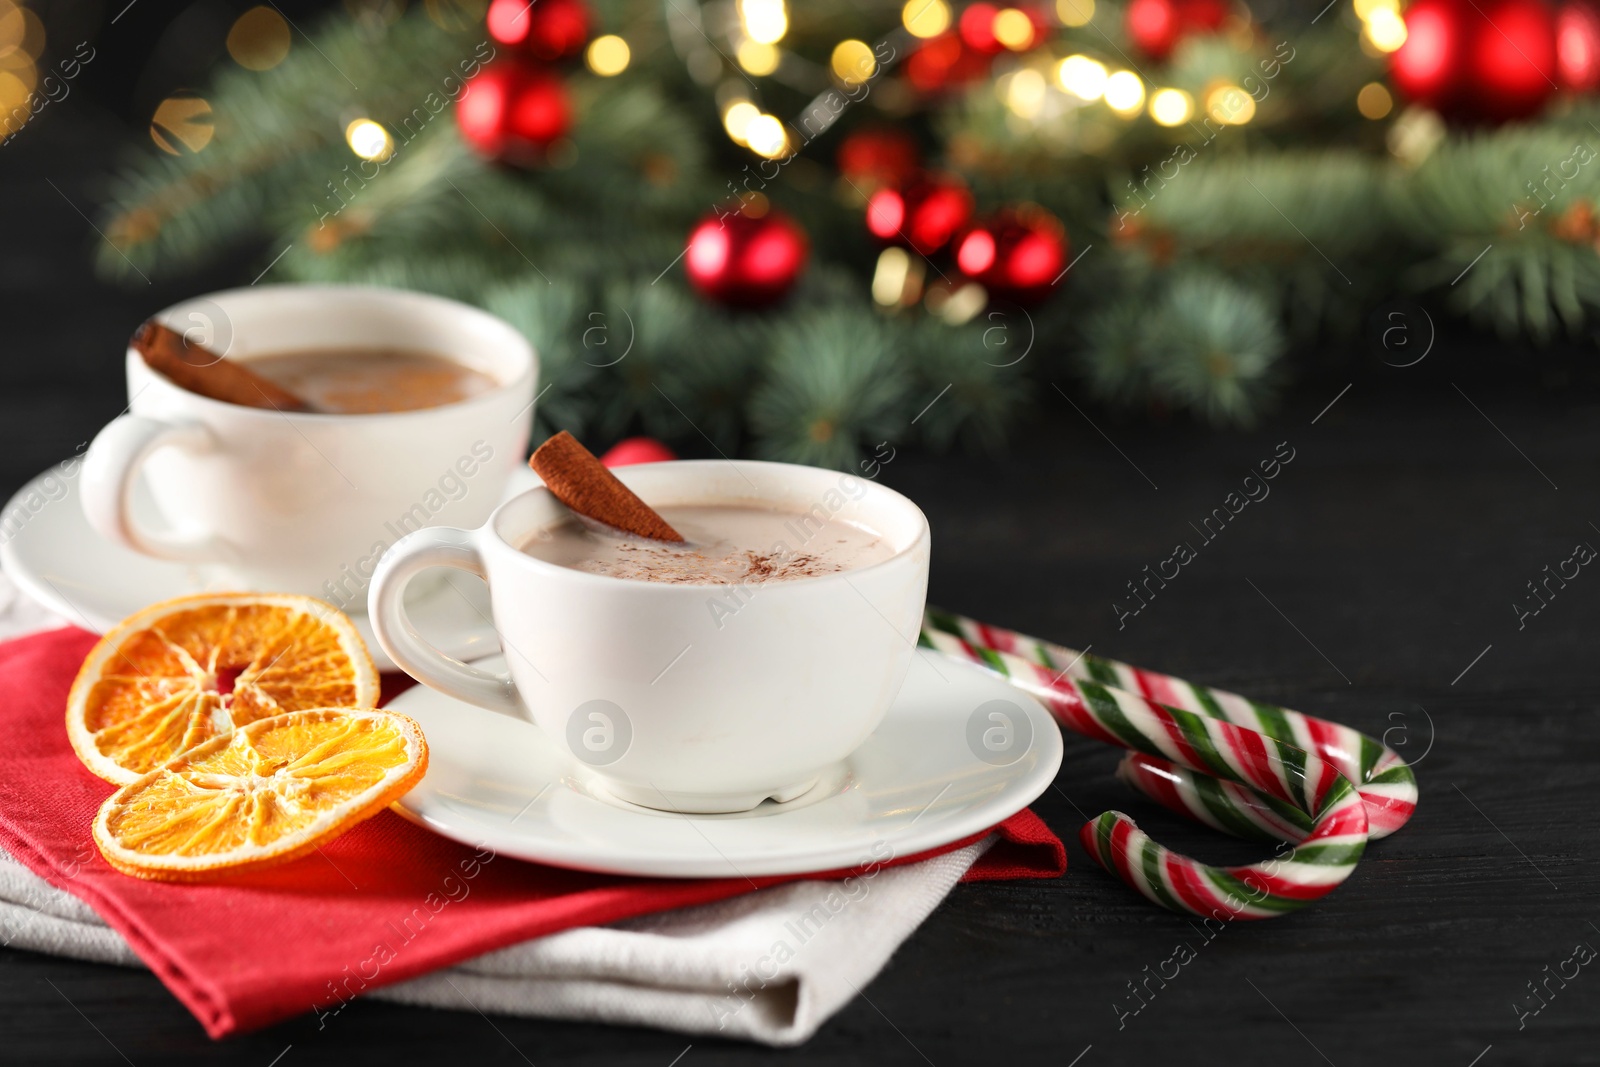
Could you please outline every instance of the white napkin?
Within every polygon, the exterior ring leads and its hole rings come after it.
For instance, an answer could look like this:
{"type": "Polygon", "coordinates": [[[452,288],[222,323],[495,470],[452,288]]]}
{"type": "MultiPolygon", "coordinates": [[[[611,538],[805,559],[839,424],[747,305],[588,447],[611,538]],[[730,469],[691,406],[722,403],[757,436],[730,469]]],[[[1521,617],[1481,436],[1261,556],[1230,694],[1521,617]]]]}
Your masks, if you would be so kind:
{"type": "MultiPolygon", "coordinates": [[[[959,850],[850,881],[801,881],[765,889],[717,903],[641,917],[602,927],[583,927],[513,945],[438,972],[368,993],[376,999],[450,1009],[649,1026],[690,1033],[742,1038],[778,1046],[801,1044],[880,972],[890,957],[994,841],[992,837],[959,850]]],[[[98,962],[143,966],[124,940],[79,899],[39,878],[0,850],[0,945],[98,962]]],[[[67,623],[30,602],[0,573],[0,640],[67,623]]]]}

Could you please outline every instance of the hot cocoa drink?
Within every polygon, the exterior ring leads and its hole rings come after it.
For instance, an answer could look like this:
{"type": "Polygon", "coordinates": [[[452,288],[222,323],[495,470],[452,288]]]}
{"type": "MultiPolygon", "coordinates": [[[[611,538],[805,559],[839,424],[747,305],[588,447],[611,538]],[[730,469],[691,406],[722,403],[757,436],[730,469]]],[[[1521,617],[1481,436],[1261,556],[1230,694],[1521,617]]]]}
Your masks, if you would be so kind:
{"type": "Polygon", "coordinates": [[[251,371],[302,399],[310,411],[339,414],[367,414],[417,410],[450,404],[493,390],[498,383],[491,376],[441,355],[423,351],[375,347],[307,349],[261,355],[242,361],[251,371]]]}
{"type": "Polygon", "coordinates": [[[889,559],[895,553],[888,542],[872,530],[827,516],[819,508],[807,513],[733,505],[664,506],[654,510],[686,539],[681,543],[652,540],[595,528],[574,520],[546,529],[520,547],[530,556],[577,570],[614,577],[672,584],[739,584],[800,579],[860,568],[889,559]]]}

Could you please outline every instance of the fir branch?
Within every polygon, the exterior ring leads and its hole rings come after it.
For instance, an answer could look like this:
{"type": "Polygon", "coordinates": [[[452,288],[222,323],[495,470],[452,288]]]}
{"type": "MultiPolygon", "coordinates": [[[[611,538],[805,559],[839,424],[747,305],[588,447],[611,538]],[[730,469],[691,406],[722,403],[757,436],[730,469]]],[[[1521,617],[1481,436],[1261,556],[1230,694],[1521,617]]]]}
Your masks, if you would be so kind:
{"type": "Polygon", "coordinates": [[[895,335],[879,315],[863,307],[834,306],[803,315],[791,313],[775,324],[771,336],[772,356],[764,377],[749,402],[749,421],[760,436],[757,452],[769,458],[847,469],[857,460],[861,443],[895,438],[908,422],[909,379],[895,335]]]}
{"type": "Polygon", "coordinates": [[[1182,273],[1161,279],[1143,295],[1128,297],[1093,316],[1086,326],[1082,366],[1093,392],[1104,401],[1123,402],[1151,393],[1216,423],[1249,425],[1273,397],[1273,368],[1286,347],[1270,298],[1214,273],[1182,273]]]}
{"type": "Polygon", "coordinates": [[[1577,332],[1600,306],[1600,260],[1594,249],[1600,230],[1594,209],[1600,201],[1600,137],[1592,127],[1556,122],[1452,138],[1441,144],[1415,172],[1396,182],[1394,216],[1424,251],[1410,276],[1416,287],[1444,289],[1452,308],[1509,336],[1526,335],[1544,342],[1559,329],[1577,332]]]}
{"type": "Polygon", "coordinates": [[[276,68],[265,74],[238,69],[223,70],[207,95],[216,122],[213,137],[200,153],[175,158],[148,152],[131,166],[114,193],[104,228],[118,249],[102,248],[97,264],[111,277],[132,276],[129,262],[148,273],[166,273],[201,262],[235,242],[262,234],[263,221],[280,213],[290,199],[309,205],[353,158],[344,144],[344,126],[350,115],[366,115],[397,131],[422,107],[430,93],[443,94],[447,79],[461,77],[461,63],[473,60],[475,42],[485,40],[481,29],[454,36],[442,32],[420,11],[401,19],[375,38],[369,25],[333,16],[316,32],[316,48],[297,48],[276,68]]]}

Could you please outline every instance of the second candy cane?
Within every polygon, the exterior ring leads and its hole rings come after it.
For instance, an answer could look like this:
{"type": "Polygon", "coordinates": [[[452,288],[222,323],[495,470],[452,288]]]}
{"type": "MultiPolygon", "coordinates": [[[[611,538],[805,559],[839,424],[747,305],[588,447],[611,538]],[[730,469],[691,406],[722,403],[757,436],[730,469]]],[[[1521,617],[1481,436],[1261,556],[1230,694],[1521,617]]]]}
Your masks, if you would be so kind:
{"type": "Polygon", "coordinates": [[[1195,914],[1264,918],[1293,910],[1331,891],[1348,876],[1366,846],[1369,815],[1386,834],[1402,824],[1416,805],[1415,782],[1409,768],[1390,750],[1347,728],[1110,661],[1096,659],[956,616],[930,610],[922,636],[923,645],[992,670],[1045,701],[1062,724],[1077,733],[1133,750],[1123,764],[1122,776],[1160,802],[1231,833],[1290,842],[1289,853],[1262,863],[1228,868],[1205,865],[1159,846],[1122,813],[1108,812],[1086,824],[1081,833],[1083,844],[1103,865],[1158,904],[1195,914]],[[1162,693],[1160,702],[1107,681],[1162,693]]]}

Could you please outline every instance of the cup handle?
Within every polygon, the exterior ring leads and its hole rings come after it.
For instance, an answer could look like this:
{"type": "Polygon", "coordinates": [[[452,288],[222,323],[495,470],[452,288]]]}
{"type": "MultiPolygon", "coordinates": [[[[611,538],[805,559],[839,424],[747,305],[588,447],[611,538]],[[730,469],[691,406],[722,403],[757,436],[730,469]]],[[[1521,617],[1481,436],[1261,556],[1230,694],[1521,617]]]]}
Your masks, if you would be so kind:
{"type": "Polygon", "coordinates": [[[422,528],[407,535],[384,553],[371,579],[367,611],[378,642],[393,661],[418,681],[440,692],[478,706],[518,717],[526,716],[510,676],[485,671],[444,654],[423,639],[411,621],[403,603],[404,591],[415,574],[432,567],[454,567],[488,580],[474,532],[443,526],[422,528]]]}
{"type": "Polygon", "coordinates": [[[212,535],[203,533],[188,535],[152,531],[135,522],[132,512],[132,492],[138,471],[150,455],[163,447],[178,447],[201,453],[212,449],[215,443],[208,429],[196,422],[173,423],[133,414],[124,414],[113,420],[97,434],[84,457],[82,504],[89,525],[104,538],[143,554],[159,558],[189,562],[211,562],[223,557],[223,544],[212,535]]]}

